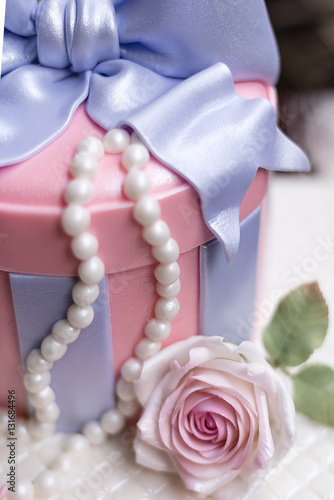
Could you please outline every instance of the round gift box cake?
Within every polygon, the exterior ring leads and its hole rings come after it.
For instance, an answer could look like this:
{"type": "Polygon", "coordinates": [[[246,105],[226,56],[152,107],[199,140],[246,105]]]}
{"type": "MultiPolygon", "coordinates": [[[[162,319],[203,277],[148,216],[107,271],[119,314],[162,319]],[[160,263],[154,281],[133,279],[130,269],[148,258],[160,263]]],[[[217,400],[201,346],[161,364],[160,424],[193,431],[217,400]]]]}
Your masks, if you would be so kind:
{"type": "MultiPolygon", "coordinates": [[[[156,351],[138,353],[138,347],[147,334],[151,318],[172,333],[150,343],[159,349],[199,334],[209,337],[219,335],[237,344],[249,337],[256,282],[261,213],[267,188],[268,170],[307,170],[305,155],[277,129],[274,106],[278,56],[262,1],[244,2],[241,8],[228,2],[210,5],[200,1],[192,14],[177,2],[124,1],[117,2],[67,1],[43,0],[39,4],[15,2],[7,6],[3,72],[0,88],[0,215],[0,292],[2,308],[0,319],[1,384],[0,403],[6,407],[9,389],[16,392],[16,409],[19,415],[29,415],[25,386],[33,407],[37,407],[37,425],[44,426],[38,395],[49,382],[48,376],[34,373],[51,369],[52,383],[60,415],[54,410],[51,424],[56,420],[58,430],[76,432],[114,406],[127,417],[137,413],[124,407],[132,386],[117,387],[121,402],[117,403],[114,387],[126,360],[136,355],[144,362],[156,351]],[[59,356],[38,352],[46,336],[55,344],[60,337],[53,326],[68,317],[67,324],[76,329],[76,322],[71,313],[79,262],[72,253],[69,235],[76,236],[64,223],[65,197],[76,163],[86,136],[100,139],[117,125],[135,135],[135,141],[152,153],[144,172],[150,182],[150,196],[160,204],[165,233],[177,250],[172,261],[162,259],[161,242],[132,220],[133,200],[139,203],[141,198],[128,196],[122,154],[98,154],[99,172],[93,181],[94,195],[85,212],[97,255],[106,275],[99,278],[99,295],[93,302],[94,317],[71,346],[59,348],[59,356]],[[175,312],[157,311],[159,296],[165,299],[166,285],[179,289],[179,270],[182,287],[177,299],[171,301],[175,312]],[[160,266],[173,265],[174,281],[164,283],[160,266]],[[26,364],[32,350],[35,362],[26,364]]],[[[76,303],[77,313],[87,314],[79,299],[76,303]]],[[[92,256],[79,258],[87,264],[92,256]]]]}
{"type": "MultiPolygon", "coordinates": [[[[2,352],[8,352],[1,365],[2,405],[6,404],[8,386],[16,390],[18,411],[26,413],[26,401],[20,366],[25,367],[28,352],[39,346],[56,321],[66,317],[67,308],[72,304],[71,291],[77,275],[79,262],[71,253],[70,240],[61,228],[61,214],[65,207],[64,192],[70,178],[70,165],[77,144],[87,135],[103,138],[103,130],[90,120],[84,108],[80,107],[67,130],[47,148],[13,168],[5,168],[0,171],[1,219],[1,234],[8,235],[1,244],[1,291],[4,308],[0,321],[2,352]],[[29,183],[21,183],[29,177],[29,183]]],[[[133,203],[126,199],[122,191],[125,174],[121,166],[121,155],[106,155],[99,163],[99,173],[94,182],[95,191],[94,200],[89,206],[92,221],[89,231],[97,237],[100,247],[98,253],[105,265],[106,277],[100,285],[100,296],[94,305],[95,316],[92,324],[52,369],[52,381],[62,413],[59,423],[61,430],[79,431],[84,423],[114,405],[114,383],[124,362],[133,355],[134,349],[143,336],[146,323],[154,314],[154,306],[158,297],[155,288],[154,270],[156,261],[142,238],[140,227],[131,216],[133,203]]],[[[198,197],[190,185],[152,158],[146,169],[151,181],[151,192],[160,202],[163,217],[180,247],[179,263],[182,277],[182,288],[179,295],[180,311],[172,322],[172,331],[164,346],[199,333],[210,335],[218,334],[237,343],[249,337],[251,325],[248,318],[252,311],[255,292],[261,205],[267,190],[268,173],[260,168],[241,205],[242,239],[238,257],[232,266],[228,267],[222,247],[213,237],[202,217],[198,197]],[[214,282],[218,272],[219,282],[214,282]]],[[[247,97],[275,95],[271,89],[257,83],[241,83],[236,88],[247,97]]]]}

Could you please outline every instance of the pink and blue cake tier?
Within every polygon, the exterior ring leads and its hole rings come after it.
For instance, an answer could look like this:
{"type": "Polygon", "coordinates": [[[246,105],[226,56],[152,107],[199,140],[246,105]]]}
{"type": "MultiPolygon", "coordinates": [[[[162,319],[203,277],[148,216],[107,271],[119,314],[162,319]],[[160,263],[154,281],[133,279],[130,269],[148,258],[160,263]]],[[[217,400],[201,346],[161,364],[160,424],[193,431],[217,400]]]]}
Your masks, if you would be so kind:
{"type": "MultiPolygon", "coordinates": [[[[0,366],[1,405],[6,405],[8,387],[16,389],[18,413],[26,416],[28,409],[22,375],[28,353],[39,346],[55,322],[66,315],[66,311],[71,302],[71,290],[77,274],[78,261],[71,255],[69,240],[62,232],[60,218],[64,205],[63,194],[69,178],[69,166],[78,142],[87,135],[103,138],[104,131],[92,121],[81,105],[66,131],[46,148],[31,158],[11,168],[0,169],[0,232],[3,236],[0,252],[0,272],[2,313],[0,319],[0,350],[7,353],[0,366]],[[30,181],[22,184],[22,178],[30,181]]],[[[95,305],[95,318],[92,324],[53,369],[52,382],[61,411],[59,429],[77,432],[88,419],[95,418],[114,404],[114,384],[121,366],[133,353],[135,346],[142,337],[145,325],[153,313],[156,296],[153,277],[154,261],[147,245],[142,241],[139,227],[131,218],[132,203],[125,199],[122,188],[125,175],[120,166],[120,155],[108,156],[101,161],[99,174],[95,182],[95,200],[89,207],[92,218],[91,230],[100,242],[99,254],[105,263],[106,277],[100,285],[100,296],[95,305]]],[[[241,241],[238,257],[231,267],[227,265],[223,250],[203,220],[197,194],[188,183],[152,157],[146,170],[150,177],[153,196],[160,201],[163,215],[180,247],[180,265],[182,277],[179,314],[172,322],[172,333],[163,345],[168,345],[195,334],[220,335],[237,342],[249,337],[251,328],[250,318],[255,297],[261,212],[267,190],[269,173],[260,168],[242,202],[240,211],[241,241]]],[[[237,93],[246,98],[264,97],[276,105],[276,95],[273,88],[256,82],[236,84],[237,93]]]]}

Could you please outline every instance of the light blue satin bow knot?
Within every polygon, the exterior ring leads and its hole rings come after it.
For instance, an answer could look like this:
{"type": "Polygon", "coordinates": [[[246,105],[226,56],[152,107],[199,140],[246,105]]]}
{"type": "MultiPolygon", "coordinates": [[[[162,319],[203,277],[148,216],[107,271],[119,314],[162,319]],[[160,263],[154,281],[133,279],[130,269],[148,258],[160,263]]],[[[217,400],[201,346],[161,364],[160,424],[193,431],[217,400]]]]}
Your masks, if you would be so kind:
{"type": "MultiPolygon", "coordinates": [[[[29,0],[23,3],[22,0],[14,1],[7,8],[3,74],[9,71],[7,67],[9,56],[11,56],[11,66],[10,70],[14,69],[14,52],[10,50],[10,45],[18,47],[17,56],[22,55],[22,47],[26,47],[26,64],[37,61],[44,67],[61,69],[68,68],[77,73],[93,70],[98,63],[108,60],[119,59],[120,55],[119,39],[114,6],[110,0],[99,0],[99,8],[96,8],[96,2],[91,0],[46,0],[38,4],[29,0]],[[12,8],[13,4],[16,4],[16,9],[12,8]],[[25,36],[25,41],[20,37],[25,36]]],[[[18,57],[16,67],[23,65],[18,57]]]]}
{"type": "Polygon", "coordinates": [[[119,59],[120,55],[119,39],[114,7],[110,0],[98,0],[100,8],[96,9],[96,1],[53,0],[51,1],[42,1],[37,10],[36,22],[38,57],[40,63],[44,66],[56,68],[64,68],[69,67],[72,71],[77,73],[92,70],[102,61],[119,59]]]}

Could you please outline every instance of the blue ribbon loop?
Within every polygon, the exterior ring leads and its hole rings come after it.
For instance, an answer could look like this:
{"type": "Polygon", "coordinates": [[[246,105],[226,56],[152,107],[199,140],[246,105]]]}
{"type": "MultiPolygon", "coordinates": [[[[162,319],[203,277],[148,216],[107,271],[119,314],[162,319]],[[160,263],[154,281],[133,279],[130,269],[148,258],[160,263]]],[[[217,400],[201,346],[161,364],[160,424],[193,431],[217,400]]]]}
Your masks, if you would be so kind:
{"type": "Polygon", "coordinates": [[[36,7],[35,0],[12,0],[7,3],[4,44],[3,77],[0,83],[0,166],[12,165],[33,155],[52,141],[65,130],[79,104],[87,99],[86,109],[91,118],[107,130],[119,124],[128,124],[137,131],[155,156],[188,180],[200,194],[204,219],[221,242],[229,262],[235,257],[239,242],[239,206],[259,167],[275,170],[306,171],[309,167],[305,154],[277,129],[275,113],[271,105],[262,99],[246,100],[235,94],[232,81],[259,81],[274,85],[279,69],[277,50],[263,0],[113,0],[42,0],[36,7]]]}

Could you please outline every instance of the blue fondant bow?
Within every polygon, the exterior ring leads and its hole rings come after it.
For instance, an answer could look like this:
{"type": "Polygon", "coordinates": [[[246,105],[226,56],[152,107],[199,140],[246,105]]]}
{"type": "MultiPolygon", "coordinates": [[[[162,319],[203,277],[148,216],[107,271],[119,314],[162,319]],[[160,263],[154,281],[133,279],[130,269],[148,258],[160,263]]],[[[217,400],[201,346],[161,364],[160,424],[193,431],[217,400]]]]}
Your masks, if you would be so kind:
{"type": "Polygon", "coordinates": [[[308,170],[308,162],[303,153],[277,129],[274,108],[263,99],[247,100],[241,98],[234,92],[233,81],[254,80],[272,84],[276,79],[279,65],[277,51],[263,0],[94,0],[42,0],[36,7],[36,0],[12,0],[7,3],[4,46],[3,77],[0,83],[0,165],[10,165],[26,159],[48,144],[66,128],[79,104],[87,98],[86,109],[93,120],[107,130],[121,123],[129,125],[139,133],[154,155],[188,180],[197,190],[201,198],[204,218],[212,231],[222,243],[229,262],[236,255],[239,241],[239,206],[259,167],[280,170],[308,170]]]}

